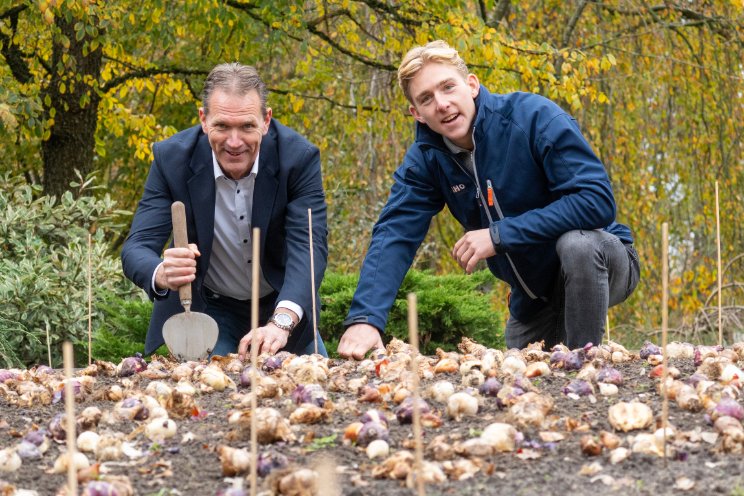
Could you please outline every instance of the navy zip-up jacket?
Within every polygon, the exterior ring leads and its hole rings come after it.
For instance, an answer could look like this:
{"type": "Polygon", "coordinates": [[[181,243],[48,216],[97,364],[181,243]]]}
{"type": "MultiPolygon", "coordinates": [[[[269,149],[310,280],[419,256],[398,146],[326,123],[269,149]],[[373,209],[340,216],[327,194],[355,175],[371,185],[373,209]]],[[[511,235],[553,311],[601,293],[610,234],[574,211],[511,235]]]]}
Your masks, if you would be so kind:
{"type": "Polygon", "coordinates": [[[558,238],[569,230],[603,229],[617,236],[625,243],[632,243],[630,228],[615,222],[616,207],[609,179],[603,165],[582,135],[575,120],[552,101],[531,93],[491,94],[482,85],[475,103],[477,111],[473,130],[475,175],[464,167],[447,147],[442,137],[424,124],[417,123],[416,138],[394,175],[394,181],[388,201],[374,227],[371,243],[363,264],[359,282],[345,324],[368,323],[384,331],[389,310],[433,218],[445,205],[467,231],[490,228],[492,239],[498,240],[497,255],[486,260],[491,273],[511,286],[510,313],[521,322],[529,322],[535,314],[549,303],[559,264],[555,246],[558,238]],[[488,203],[488,188],[492,189],[493,207],[488,203]]]}

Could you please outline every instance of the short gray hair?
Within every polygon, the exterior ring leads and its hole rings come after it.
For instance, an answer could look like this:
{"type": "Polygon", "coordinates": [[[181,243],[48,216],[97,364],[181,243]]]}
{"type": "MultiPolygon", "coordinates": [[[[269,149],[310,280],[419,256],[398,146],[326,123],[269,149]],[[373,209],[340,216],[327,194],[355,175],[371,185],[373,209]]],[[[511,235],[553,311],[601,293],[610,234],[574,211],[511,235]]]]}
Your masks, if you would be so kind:
{"type": "Polygon", "coordinates": [[[259,75],[255,67],[241,64],[237,62],[219,64],[214,67],[208,75],[205,81],[201,96],[204,113],[208,115],[209,105],[209,99],[216,89],[223,90],[229,93],[240,95],[244,95],[253,90],[257,91],[260,99],[262,115],[266,117],[267,101],[268,92],[265,84],[259,75]]]}

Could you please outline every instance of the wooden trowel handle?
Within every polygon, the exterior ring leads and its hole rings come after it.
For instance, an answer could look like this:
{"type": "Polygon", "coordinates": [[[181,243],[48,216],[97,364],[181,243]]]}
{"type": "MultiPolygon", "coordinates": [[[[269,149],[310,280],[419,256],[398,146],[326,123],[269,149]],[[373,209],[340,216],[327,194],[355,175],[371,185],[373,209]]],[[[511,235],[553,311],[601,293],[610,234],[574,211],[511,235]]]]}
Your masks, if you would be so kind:
{"type": "MultiPolygon", "coordinates": [[[[181,201],[177,201],[172,204],[171,212],[172,216],[174,242],[174,246],[178,248],[188,248],[188,240],[186,223],[185,206],[181,201]]],[[[192,294],[191,284],[189,283],[179,287],[179,296],[182,304],[188,312],[191,306],[192,294]]]]}

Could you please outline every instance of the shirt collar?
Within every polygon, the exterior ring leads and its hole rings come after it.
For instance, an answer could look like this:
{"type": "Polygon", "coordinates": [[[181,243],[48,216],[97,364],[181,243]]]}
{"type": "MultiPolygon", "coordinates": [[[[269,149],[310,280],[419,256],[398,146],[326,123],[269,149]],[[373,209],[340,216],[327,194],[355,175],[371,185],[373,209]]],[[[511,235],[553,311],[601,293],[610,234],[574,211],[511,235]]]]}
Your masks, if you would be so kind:
{"type": "Polygon", "coordinates": [[[456,155],[460,153],[471,153],[471,151],[460,147],[454,143],[446,137],[443,136],[443,140],[448,149],[454,154],[456,155]]]}
{"type": "MultiPolygon", "coordinates": [[[[212,151],[213,165],[213,170],[215,181],[221,177],[226,177],[223,172],[218,162],[214,151],[212,151]]],[[[253,174],[257,175],[259,166],[260,151],[257,155],[252,168],[249,175],[253,174]]]]}

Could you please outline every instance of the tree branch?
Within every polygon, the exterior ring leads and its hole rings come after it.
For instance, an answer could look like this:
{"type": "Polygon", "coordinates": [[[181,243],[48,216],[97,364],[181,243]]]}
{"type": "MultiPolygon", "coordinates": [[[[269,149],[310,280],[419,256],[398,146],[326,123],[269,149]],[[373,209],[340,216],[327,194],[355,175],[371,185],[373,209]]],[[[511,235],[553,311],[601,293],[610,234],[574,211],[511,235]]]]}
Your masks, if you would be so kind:
{"type": "Polygon", "coordinates": [[[389,5],[378,0],[358,0],[362,3],[376,11],[385,13],[390,18],[400,23],[405,26],[412,27],[418,27],[422,25],[423,21],[401,15],[399,11],[399,7],[396,5],[389,5]]]}
{"type": "Polygon", "coordinates": [[[143,78],[156,75],[164,74],[188,76],[199,75],[206,75],[210,72],[208,70],[194,69],[186,69],[175,67],[156,68],[142,68],[125,73],[111,79],[101,86],[101,90],[105,93],[113,89],[127,81],[132,79],[143,78]]]}
{"type": "Polygon", "coordinates": [[[21,12],[28,8],[28,5],[21,5],[11,8],[0,14],[0,19],[8,19],[12,35],[8,36],[0,32],[0,42],[2,45],[0,52],[4,58],[13,76],[19,83],[24,84],[30,82],[32,78],[31,72],[28,64],[25,59],[27,55],[23,53],[19,45],[13,42],[14,35],[17,29],[18,19],[21,12]]]}
{"type": "Polygon", "coordinates": [[[284,95],[294,94],[303,98],[317,100],[325,101],[337,107],[353,110],[357,110],[359,109],[369,111],[376,111],[389,112],[389,109],[372,106],[360,106],[349,104],[343,104],[323,95],[311,95],[299,93],[284,89],[274,88],[267,88],[272,93],[284,95]]]}
{"type": "Polygon", "coordinates": [[[496,6],[492,20],[488,24],[489,26],[494,27],[499,24],[502,20],[506,19],[508,15],[510,10],[511,4],[510,0],[499,0],[496,6]]]}
{"type": "Polygon", "coordinates": [[[589,0],[581,0],[578,6],[568,22],[562,38],[562,42],[561,47],[568,47],[570,41],[575,28],[589,0]]]}

